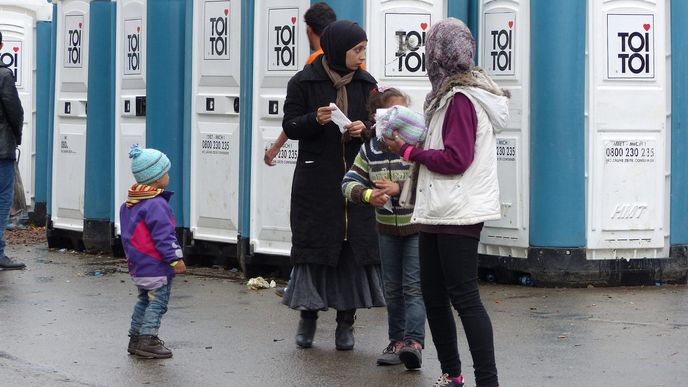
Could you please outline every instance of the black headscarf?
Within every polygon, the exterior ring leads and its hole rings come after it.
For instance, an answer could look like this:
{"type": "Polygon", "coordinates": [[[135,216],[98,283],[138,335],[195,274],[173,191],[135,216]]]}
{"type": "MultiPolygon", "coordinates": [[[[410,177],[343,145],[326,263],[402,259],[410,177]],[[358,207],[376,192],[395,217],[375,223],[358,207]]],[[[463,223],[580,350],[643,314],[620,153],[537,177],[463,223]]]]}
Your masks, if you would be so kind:
{"type": "Polygon", "coordinates": [[[332,23],[325,29],[320,37],[321,46],[330,68],[342,75],[353,72],[346,67],[346,52],[362,42],[368,40],[366,33],[357,23],[346,20],[340,20],[332,23]]]}

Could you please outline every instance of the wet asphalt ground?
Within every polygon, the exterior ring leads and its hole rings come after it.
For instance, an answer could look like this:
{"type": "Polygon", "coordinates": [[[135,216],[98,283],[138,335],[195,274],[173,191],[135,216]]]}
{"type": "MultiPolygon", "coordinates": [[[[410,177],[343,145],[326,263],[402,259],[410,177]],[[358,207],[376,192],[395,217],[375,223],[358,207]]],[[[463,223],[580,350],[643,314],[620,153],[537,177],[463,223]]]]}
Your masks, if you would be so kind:
{"type": "MultiPolygon", "coordinates": [[[[8,253],[27,264],[27,271],[0,271],[0,386],[424,386],[431,386],[441,373],[429,332],[422,370],[406,371],[403,366],[377,367],[374,361],[387,343],[385,309],[360,310],[355,324],[356,344],[354,351],[343,352],[334,350],[335,311],[321,313],[313,349],[302,350],[293,343],[299,313],[283,307],[272,289],[249,291],[237,273],[221,277],[192,275],[178,276],[174,283],[169,310],[163,320],[160,336],[174,352],[174,357],[166,360],[146,360],[127,355],[127,329],[136,294],[122,259],[57,251],[42,245],[9,247],[8,253]]],[[[483,284],[480,291],[494,325],[498,369],[501,386],[688,386],[688,288],[684,285],[612,288],[546,289],[507,285],[483,284]]],[[[473,386],[472,361],[459,323],[458,327],[466,386],[473,386]]]]}

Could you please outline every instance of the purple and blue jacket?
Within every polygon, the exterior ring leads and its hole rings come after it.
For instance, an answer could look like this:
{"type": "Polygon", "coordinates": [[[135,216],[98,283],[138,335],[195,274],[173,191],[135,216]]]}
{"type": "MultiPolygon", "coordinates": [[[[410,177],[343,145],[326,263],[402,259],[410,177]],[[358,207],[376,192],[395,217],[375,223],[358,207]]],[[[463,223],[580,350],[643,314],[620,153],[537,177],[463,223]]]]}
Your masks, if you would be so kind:
{"type": "Polygon", "coordinates": [[[168,202],[174,192],[164,191],[155,197],[143,200],[130,208],[123,204],[120,209],[121,231],[121,237],[128,264],[129,272],[135,284],[140,288],[150,290],[156,289],[168,283],[175,276],[174,267],[170,264],[184,257],[175,233],[175,223],[172,210],[168,202]]]}

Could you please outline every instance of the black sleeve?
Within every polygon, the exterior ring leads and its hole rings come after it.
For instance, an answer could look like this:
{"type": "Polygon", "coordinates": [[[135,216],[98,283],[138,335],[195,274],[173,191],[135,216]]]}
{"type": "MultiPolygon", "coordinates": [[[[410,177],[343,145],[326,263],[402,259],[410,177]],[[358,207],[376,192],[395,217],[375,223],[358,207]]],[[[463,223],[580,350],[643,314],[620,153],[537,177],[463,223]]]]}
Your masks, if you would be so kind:
{"type": "Polygon", "coordinates": [[[22,131],[24,118],[24,112],[22,107],[11,71],[4,69],[0,71],[0,99],[9,124],[12,129],[16,139],[17,145],[21,144],[22,131]]]}
{"type": "Polygon", "coordinates": [[[312,139],[323,134],[323,127],[316,122],[316,111],[309,111],[307,103],[307,93],[303,83],[299,82],[299,73],[288,82],[287,93],[284,106],[284,116],[282,124],[283,129],[288,138],[296,140],[312,139]]]}

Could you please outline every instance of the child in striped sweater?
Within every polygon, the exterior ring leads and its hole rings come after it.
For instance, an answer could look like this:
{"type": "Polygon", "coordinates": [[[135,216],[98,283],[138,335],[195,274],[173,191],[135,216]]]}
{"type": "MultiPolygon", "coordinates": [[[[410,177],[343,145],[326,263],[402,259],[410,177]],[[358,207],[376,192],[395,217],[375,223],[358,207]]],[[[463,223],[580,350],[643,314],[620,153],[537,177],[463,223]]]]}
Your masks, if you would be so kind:
{"type": "MultiPolygon", "coordinates": [[[[363,144],[351,168],[346,174],[342,182],[342,192],[349,201],[357,203],[364,202],[376,207],[376,214],[386,302],[387,302],[389,344],[377,360],[377,365],[394,365],[403,363],[409,369],[420,368],[422,361],[421,351],[424,346],[426,314],[420,287],[420,268],[418,250],[418,230],[411,222],[413,208],[401,207],[398,201],[398,196],[404,181],[408,178],[411,164],[407,163],[396,154],[385,151],[385,144],[372,135],[372,139],[363,144]]],[[[369,110],[372,120],[377,109],[390,108],[396,105],[407,106],[409,97],[397,89],[380,87],[373,91],[369,99],[369,110]]]]}

